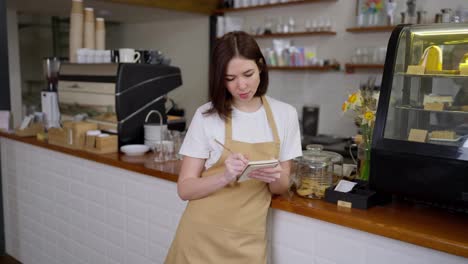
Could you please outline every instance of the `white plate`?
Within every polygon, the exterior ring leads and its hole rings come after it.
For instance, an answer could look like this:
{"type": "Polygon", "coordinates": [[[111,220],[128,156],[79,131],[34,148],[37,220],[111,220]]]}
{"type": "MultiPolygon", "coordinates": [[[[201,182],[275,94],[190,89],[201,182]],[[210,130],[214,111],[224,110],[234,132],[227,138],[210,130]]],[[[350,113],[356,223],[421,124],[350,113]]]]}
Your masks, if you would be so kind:
{"type": "Polygon", "coordinates": [[[139,156],[144,154],[150,149],[148,146],[140,144],[134,144],[132,145],[125,145],[120,148],[120,151],[124,153],[129,156],[139,156]]]}

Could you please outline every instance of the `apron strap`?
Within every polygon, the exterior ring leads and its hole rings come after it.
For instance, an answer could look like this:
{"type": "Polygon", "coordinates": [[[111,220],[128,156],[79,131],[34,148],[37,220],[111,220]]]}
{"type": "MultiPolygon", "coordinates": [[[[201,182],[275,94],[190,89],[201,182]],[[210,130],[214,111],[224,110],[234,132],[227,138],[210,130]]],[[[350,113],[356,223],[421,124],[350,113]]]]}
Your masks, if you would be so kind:
{"type": "Polygon", "coordinates": [[[263,103],[269,124],[272,131],[273,136],[273,140],[275,144],[276,152],[278,156],[274,158],[280,159],[279,158],[280,150],[280,141],[277,128],[276,123],[274,120],[273,114],[270,106],[265,96],[262,96],[261,98],[263,103]]]}
{"type": "Polygon", "coordinates": [[[275,122],[274,119],[271,108],[268,102],[264,96],[261,97],[263,103],[269,124],[272,131],[273,137],[274,142],[279,144],[280,142],[277,127],[275,122]]]}

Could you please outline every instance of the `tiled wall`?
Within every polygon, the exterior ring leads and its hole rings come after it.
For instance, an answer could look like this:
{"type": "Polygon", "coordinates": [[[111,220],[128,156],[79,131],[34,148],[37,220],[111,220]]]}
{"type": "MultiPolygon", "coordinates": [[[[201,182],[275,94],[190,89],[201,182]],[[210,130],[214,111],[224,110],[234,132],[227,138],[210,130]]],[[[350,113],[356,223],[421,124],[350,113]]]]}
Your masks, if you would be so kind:
{"type": "MultiPolygon", "coordinates": [[[[0,137],[6,248],[6,252],[25,264],[145,264],[162,263],[173,237],[178,221],[185,205],[177,196],[176,185],[172,182],[104,165],[0,137]]],[[[280,264],[375,264],[397,263],[402,264],[467,264],[466,259],[425,248],[279,210],[273,210],[270,218],[271,230],[271,263],[280,264]]]]}
{"type": "Polygon", "coordinates": [[[388,238],[380,236],[303,216],[289,213],[279,210],[273,210],[272,219],[272,263],[291,264],[411,264],[468,264],[468,259],[388,238]]]}
{"type": "Polygon", "coordinates": [[[25,144],[2,139],[2,175],[5,218],[6,252],[25,264],[72,264],[76,263],[113,264],[162,263],[169,247],[180,216],[186,204],[178,198],[175,183],[92,162],[25,144]]]}

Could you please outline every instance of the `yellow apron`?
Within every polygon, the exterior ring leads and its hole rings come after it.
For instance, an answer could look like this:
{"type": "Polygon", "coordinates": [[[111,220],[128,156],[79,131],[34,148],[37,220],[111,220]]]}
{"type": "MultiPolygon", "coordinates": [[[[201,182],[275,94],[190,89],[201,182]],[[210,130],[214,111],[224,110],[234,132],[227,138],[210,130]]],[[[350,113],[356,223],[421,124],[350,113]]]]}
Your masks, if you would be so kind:
{"type": "MultiPolygon", "coordinates": [[[[255,180],[250,180],[239,183],[232,183],[204,198],[190,201],[182,216],[173,242],[166,258],[165,264],[257,264],[266,263],[266,227],[267,215],[271,200],[271,194],[266,183],[255,180]]],[[[279,158],[280,142],[271,109],[266,99],[262,96],[262,101],[273,136],[274,142],[248,143],[232,140],[232,121],[229,117],[225,125],[225,146],[233,151],[247,155],[251,161],[279,158]]],[[[224,149],[221,157],[214,165],[202,173],[202,178],[224,171],[224,161],[231,154],[224,149]]]]}

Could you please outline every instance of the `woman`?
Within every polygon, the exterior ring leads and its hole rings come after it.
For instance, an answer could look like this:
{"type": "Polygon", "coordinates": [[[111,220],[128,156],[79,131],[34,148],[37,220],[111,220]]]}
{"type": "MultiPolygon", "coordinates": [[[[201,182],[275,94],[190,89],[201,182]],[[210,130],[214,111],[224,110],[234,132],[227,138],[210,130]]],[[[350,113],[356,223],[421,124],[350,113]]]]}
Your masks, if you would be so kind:
{"type": "Polygon", "coordinates": [[[180,221],[177,232],[165,262],[169,264],[198,263],[209,264],[266,263],[266,222],[272,194],[281,194],[288,189],[291,160],[301,154],[300,133],[296,109],[291,106],[265,96],[268,84],[268,74],[264,58],[255,40],[245,32],[232,32],[223,36],[215,45],[212,56],[209,88],[210,102],[198,108],[193,118],[180,152],[184,156],[178,182],[178,194],[184,200],[189,200],[187,207],[180,221]],[[276,159],[280,161],[279,166],[255,170],[249,174],[250,179],[242,182],[235,181],[250,161],[276,159]],[[224,147],[215,141],[221,142],[224,147]]]}

